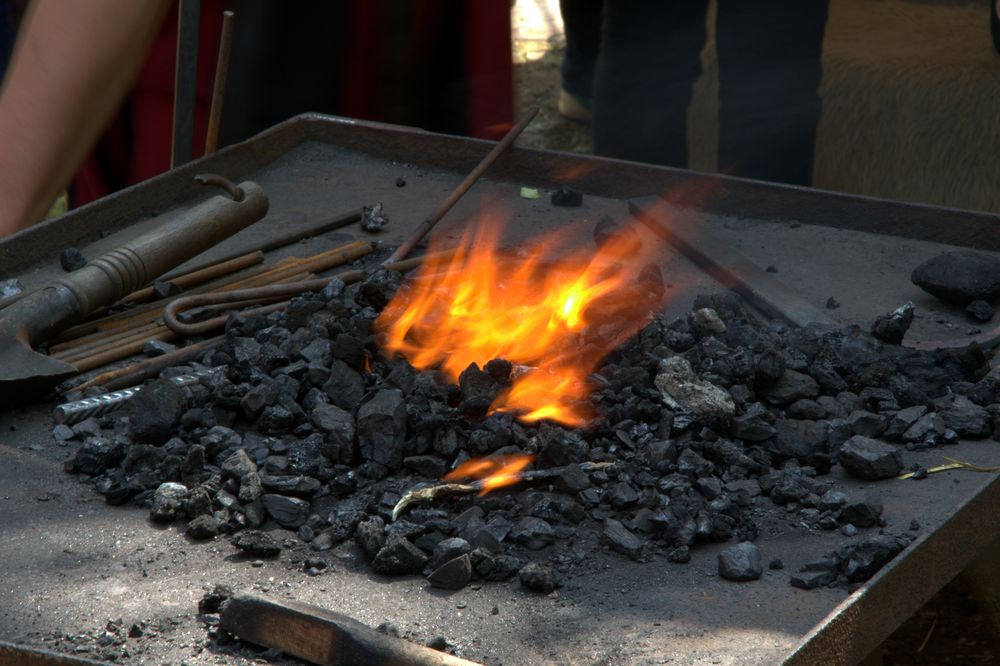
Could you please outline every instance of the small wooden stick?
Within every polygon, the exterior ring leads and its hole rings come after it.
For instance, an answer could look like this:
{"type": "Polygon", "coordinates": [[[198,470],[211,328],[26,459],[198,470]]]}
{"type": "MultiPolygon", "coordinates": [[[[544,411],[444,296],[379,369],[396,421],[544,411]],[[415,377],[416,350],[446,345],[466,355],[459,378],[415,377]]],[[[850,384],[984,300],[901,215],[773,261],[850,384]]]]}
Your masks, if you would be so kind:
{"type": "Polygon", "coordinates": [[[512,144],[534,118],[539,111],[536,107],[510,129],[507,133],[490,151],[437,208],[434,212],[419,225],[415,233],[405,241],[385,260],[385,264],[395,263],[407,257],[412,250],[483,174],[512,144]]]}
{"type": "Polygon", "coordinates": [[[139,361],[128,366],[107,371],[73,387],[69,390],[82,390],[95,386],[102,386],[111,391],[135,385],[171,366],[191,361],[203,353],[218,346],[224,342],[226,336],[216,336],[160,356],[139,361]]]}
{"type": "Polygon", "coordinates": [[[240,592],[230,598],[224,607],[220,617],[220,626],[226,631],[246,641],[278,650],[320,666],[363,664],[379,666],[476,666],[474,663],[421,645],[380,633],[343,614],[293,600],[277,600],[240,592]]]}
{"type": "Polygon", "coordinates": [[[217,150],[219,130],[228,73],[232,40],[234,12],[226,10],[223,14],[219,48],[209,115],[205,147],[205,155],[210,155],[217,150]]]}

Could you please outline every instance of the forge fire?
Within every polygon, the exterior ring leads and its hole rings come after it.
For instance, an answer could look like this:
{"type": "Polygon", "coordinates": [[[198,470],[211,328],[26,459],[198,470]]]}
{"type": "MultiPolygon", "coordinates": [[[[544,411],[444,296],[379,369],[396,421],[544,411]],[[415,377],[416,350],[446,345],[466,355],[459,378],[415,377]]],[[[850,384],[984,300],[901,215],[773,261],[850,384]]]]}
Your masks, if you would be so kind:
{"type": "Polygon", "coordinates": [[[578,249],[566,252],[567,233],[553,233],[533,241],[517,256],[500,253],[501,225],[490,219],[466,232],[454,253],[433,253],[418,275],[400,290],[375,322],[377,330],[386,332],[385,351],[401,353],[417,370],[440,368],[452,382],[459,383],[463,373],[497,360],[512,364],[517,370],[511,381],[490,403],[487,412],[514,412],[524,422],[548,419],[569,426],[580,426],[595,415],[585,400],[595,387],[588,378],[605,356],[644,327],[662,307],[663,289],[640,289],[658,269],[654,262],[659,245],[638,243],[633,232],[606,237],[595,253],[578,249]]]}
{"type": "Polygon", "coordinates": [[[777,534],[791,525],[841,533],[846,540],[836,552],[815,552],[815,562],[788,579],[804,589],[866,580],[910,542],[914,532],[885,512],[878,490],[861,493],[842,489],[830,472],[835,466],[864,481],[893,478],[905,469],[905,452],[992,434],[991,382],[977,349],[927,352],[906,349],[859,330],[792,329],[761,321],[732,294],[700,296],[689,313],[671,321],[658,312],[670,293],[655,260],[630,225],[602,222],[589,249],[569,247],[559,235],[543,236],[516,253],[500,249],[498,226],[482,225],[451,253],[438,252],[413,278],[379,268],[351,287],[334,278],[321,292],[303,294],[278,314],[231,317],[223,344],[176,373],[217,369],[189,387],[163,379],[148,384],[127,406],[127,419],[91,419],[69,433],[86,438],[68,467],[90,477],[109,503],[145,505],[156,522],[180,522],[194,540],[229,535],[233,546],[250,557],[271,557],[287,549],[360,555],[381,575],[425,575],[432,586],[458,590],[473,581],[517,581],[542,593],[593,570],[590,562],[606,550],[635,561],[685,563],[699,544],[732,542],[719,554],[719,575],[734,582],[757,579],[767,563],[780,570],[779,554],[760,552],[754,542],[762,528],[777,534]]]}

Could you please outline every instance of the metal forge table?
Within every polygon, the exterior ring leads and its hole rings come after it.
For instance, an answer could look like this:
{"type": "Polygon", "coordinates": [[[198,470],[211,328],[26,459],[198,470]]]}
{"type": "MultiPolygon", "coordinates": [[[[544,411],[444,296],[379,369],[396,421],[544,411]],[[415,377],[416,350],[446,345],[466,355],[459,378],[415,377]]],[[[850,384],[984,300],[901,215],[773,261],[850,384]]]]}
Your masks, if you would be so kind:
{"type": "MultiPolygon", "coordinates": [[[[995,545],[993,518],[1000,503],[1000,484],[995,475],[948,471],[921,482],[887,481],[872,485],[837,477],[848,488],[870,488],[882,496],[890,529],[901,530],[918,520],[918,540],[867,584],[848,596],[844,589],[799,590],[788,585],[788,573],[836,548],[845,539],[839,533],[813,532],[789,519],[764,522],[758,542],[765,560],[779,556],[787,567],[752,583],[732,584],[716,576],[717,545],[699,546],[686,566],[659,560],[641,565],[597,549],[586,571],[566,580],[558,593],[546,598],[523,591],[516,583],[476,585],[448,595],[425,588],[422,579],[387,579],[374,575],[349,547],[333,550],[331,572],[315,578],[302,573],[300,551],[253,569],[226,542],[192,543],[173,529],[155,528],[136,507],[110,507],[85,483],[62,472],[61,461],[73,453],[51,441],[50,402],[0,412],[0,640],[53,645],[56,635],[100,630],[109,618],[160,623],[159,636],[145,637],[133,656],[153,662],[218,663],[226,659],[203,649],[206,633],[194,615],[204,588],[220,582],[330,607],[372,625],[388,620],[415,640],[442,634],[468,658],[491,664],[579,663],[848,664],[860,662],[943,585],[975,562],[988,564],[995,545]]],[[[629,198],[663,193],[680,186],[702,188],[707,193],[697,213],[715,235],[731,243],[820,308],[831,295],[844,305],[829,314],[840,322],[863,324],[911,299],[919,306],[911,337],[937,338],[967,334],[960,313],[939,305],[908,282],[913,266],[951,244],[1000,251],[999,217],[983,214],[854,197],[591,157],[515,148],[502,158],[442,222],[442,233],[453,234],[487,210],[508,218],[506,238],[512,242],[543,230],[569,225],[587,241],[601,216],[625,217],[629,198]],[[544,195],[560,183],[570,183],[586,195],[581,208],[553,208],[544,195]],[[520,199],[521,185],[542,188],[542,200],[520,199]]],[[[248,246],[256,239],[380,200],[392,220],[382,240],[398,244],[489,148],[482,142],[405,128],[304,114],[251,139],[0,242],[0,277],[17,276],[30,288],[58,274],[58,251],[73,245],[91,257],[171,216],[205,194],[191,185],[193,174],[207,171],[260,182],[272,198],[268,217],[218,248],[219,255],[248,246]]],[[[667,308],[679,314],[689,308],[694,294],[719,287],[677,255],[663,267],[676,295],[667,308]]],[[[946,450],[946,454],[985,466],[1000,462],[1000,449],[994,441],[977,441],[946,450]]],[[[348,228],[285,250],[322,250],[362,233],[348,228]]],[[[938,464],[941,452],[906,453],[905,463],[938,464]]]]}

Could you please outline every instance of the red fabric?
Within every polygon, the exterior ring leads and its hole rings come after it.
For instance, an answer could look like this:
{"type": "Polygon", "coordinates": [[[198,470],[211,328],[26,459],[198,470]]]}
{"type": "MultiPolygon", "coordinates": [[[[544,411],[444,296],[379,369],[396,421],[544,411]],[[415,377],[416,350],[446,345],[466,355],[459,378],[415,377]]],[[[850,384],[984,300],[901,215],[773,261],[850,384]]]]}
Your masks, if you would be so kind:
{"type": "Polygon", "coordinates": [[[465,41],[466,73],[468,81],[468,126],[470,135],[481,138],[500,139],[512,124],[513,108],[512,44],[510,18],[511,14],[510,3],[502,0],[466,2],[466,37],[465,41]]]}
{"type": "MultiPolygon", "coordinates": [[[[176,5],[167,16],[125,105],[92,154],[88,157],[73,184],[72,205],[77,206],[169,170],[172,140],[173,91],[176,61],[177,13],[176,5]]],[[[461,4],[464,27],[465,76],[467,81],[466,124],[470,136],[499,139],[512,122],[513,99],[509,0],[478,0],[461,4]]],[[[380,3],[369,0],[352,0],[348,16],[351,54],[343,66],[341,115],[380,121],[379,53],[393,45],[384,43],[380,3]]],[[[194,157],[202,156],[223,13],[228,0],[202,0],[199,45],[194,157]]],[[[441,29],[449,6],[437,0],[416,0],[407,53],[413,62],[426,55],[434,40],[446,38],[441,29]]]]}

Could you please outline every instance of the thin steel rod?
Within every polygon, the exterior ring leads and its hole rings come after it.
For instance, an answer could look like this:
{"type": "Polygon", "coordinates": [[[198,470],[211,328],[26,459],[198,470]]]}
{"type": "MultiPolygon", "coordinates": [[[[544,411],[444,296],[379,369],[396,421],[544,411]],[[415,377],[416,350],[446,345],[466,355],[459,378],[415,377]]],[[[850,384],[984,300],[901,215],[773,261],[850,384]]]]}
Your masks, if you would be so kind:
{"type": "Polygon", "coordinates": [[[205,145],[205,155],[209,155],[217,151],[219,131],[229,67],[233,29],[234,15],[233,11],[225,10],[223,14],[219,48],[216,67],[205,145]]]}
{"type": "Polygon", "coordinates": [[[510,129],[505,135],[437,208],[434,212],[419,225],[415,233],[399,246],[384,263],[389,264],[400,261],[409,255],[416,246],[472,186],[493,163],[506,151],[534,118],[539,111],[536,107],[510,129]]]}

